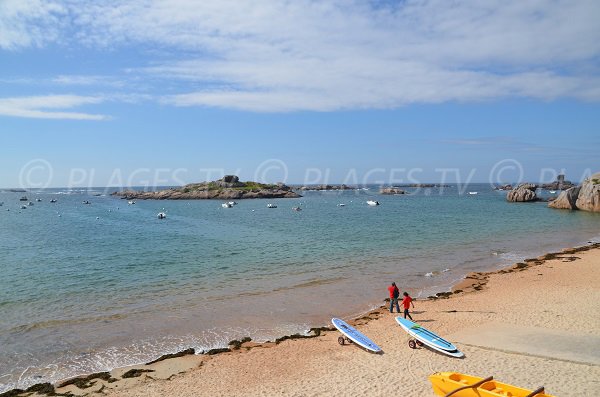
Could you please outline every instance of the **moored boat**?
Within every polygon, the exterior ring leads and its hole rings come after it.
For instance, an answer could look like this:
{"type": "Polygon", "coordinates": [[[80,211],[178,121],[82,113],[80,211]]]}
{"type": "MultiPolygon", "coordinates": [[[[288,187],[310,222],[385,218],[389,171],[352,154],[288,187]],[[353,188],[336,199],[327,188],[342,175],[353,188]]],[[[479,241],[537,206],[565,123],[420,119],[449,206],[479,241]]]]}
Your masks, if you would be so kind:
{"type": "Polygon", "coordinates": [[[454,372],[438,372],[429,376],[429,379],[432,384],[433,390],[435,394],[440,396],[471,397],[548,397],[554,397],[545,393],[543,387],[533,390],[528,390],[493,380],[493,377],[484,378],[472,376],[454,372]]]}
{"type": "Polygon", "coordinates": [[[368,202],[367,200],[367,204],[370,206],[378,206],[381,204],[377,201],[373,200],[369,200],[368,202]]]}

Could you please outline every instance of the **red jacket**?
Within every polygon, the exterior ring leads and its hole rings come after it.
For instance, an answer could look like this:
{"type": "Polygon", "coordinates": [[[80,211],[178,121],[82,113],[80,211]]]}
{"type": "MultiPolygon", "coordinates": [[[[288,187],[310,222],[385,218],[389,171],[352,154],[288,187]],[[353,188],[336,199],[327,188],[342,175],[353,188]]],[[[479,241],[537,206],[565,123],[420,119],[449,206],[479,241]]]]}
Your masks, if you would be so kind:
{"type": "Polygon", "coordinates": [[[399,290],[397,287],[397,286],[392,285],[388,287],[388,291],[390,292],[390,298],[398,298],[399,294],[399,290]]]}
{"type": "Polygon", "coordinates": [[[409,296],[405,296],[402,302],[404,309],[409,309],[411,303],[413,299],[409,296]]]}

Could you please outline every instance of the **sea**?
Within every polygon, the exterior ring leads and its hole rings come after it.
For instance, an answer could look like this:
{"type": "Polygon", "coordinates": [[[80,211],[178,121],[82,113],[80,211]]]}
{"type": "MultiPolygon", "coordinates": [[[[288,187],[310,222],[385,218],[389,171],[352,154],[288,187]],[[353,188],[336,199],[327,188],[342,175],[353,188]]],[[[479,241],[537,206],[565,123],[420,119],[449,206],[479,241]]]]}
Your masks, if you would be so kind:
{"type": "MultiPolygon", "coordinates": [[[[494,191],[488,183],[429,188],[406,188],[408,195],[380,196],[375,185],[348,191],[306,191],[301,199],[241,200],[230,209],[213,200],[137,201],[133,204],[109,194],[115,189],[50,189],[22,192],[0,191],[0,304],[0,392],[149,361],[163,355],[194,347],[197,352],[227,346],[229,341],[248,336],[260,342],[326,325],[332,317],[352,318],[383,304],[391,281],[418,299],[446,291],[469,272],[496,270],[527,258],[568,247],[600,241],[600,214],[550,209],[546,203],[507,203],[504,191],[494,191]],[[367,200],[378,200],[379,206],[367,206],[367,200]],[[158,220],[159,211],[168,216],[158,220]]],[[[538,191],[539,196],[548,197],[550,192],[538,191]]]]}

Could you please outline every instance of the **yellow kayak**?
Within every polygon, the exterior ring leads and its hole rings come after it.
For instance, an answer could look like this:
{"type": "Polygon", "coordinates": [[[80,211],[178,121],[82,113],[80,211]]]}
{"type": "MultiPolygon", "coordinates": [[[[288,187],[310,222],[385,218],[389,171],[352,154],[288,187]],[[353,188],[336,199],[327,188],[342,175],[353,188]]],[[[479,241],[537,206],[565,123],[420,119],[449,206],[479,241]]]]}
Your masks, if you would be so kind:
{"type": "Polygon", "coordinates": [[[452,372],[438,372],[429,376],[435,394],[439,396],[452,397],[554,397],[544,393],[543,386],[536,390],[530,390],[524,389],[500,382],[494,381],[493,377],[483,378],[452,372]]]}

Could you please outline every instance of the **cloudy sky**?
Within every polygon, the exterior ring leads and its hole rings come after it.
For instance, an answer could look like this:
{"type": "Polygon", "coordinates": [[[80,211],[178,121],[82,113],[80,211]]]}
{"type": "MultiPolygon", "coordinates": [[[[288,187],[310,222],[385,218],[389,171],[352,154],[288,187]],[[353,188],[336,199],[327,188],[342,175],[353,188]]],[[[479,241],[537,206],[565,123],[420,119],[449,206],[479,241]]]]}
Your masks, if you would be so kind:
{"type": "Polygon", "coordinates": [[[53,165],[53,185],[63,185],[72,179],[72,169],[96,170],[95,184],[105,184],[117,168],[129,176],[137,167],[189,169],[184,181],[199,179],[197,170],[212,168],[236,171],[250,179],[262,163],[274,158],[285,162],[288,182],[302,182],[309,168],[331,169],[332,179],[344,179],[353,168],[361,177],[375,168],[422,168],[419,179],[439,180],[439,168],[456,168],[465,174],[476,168],[475,180],[486,181],[493,166],[504,159],[516,159],[524,169],[525,178],[539,179],[546,168],[563,169],[575,180],[600,165],[597,154],[600,147],[600,1],[413,1],[206,1],[178,0],[162,1],[0,0],[0,132],[4,141],[0,163],[0,186],[17,186],[24,164],[39,158],[53,165]]]}

